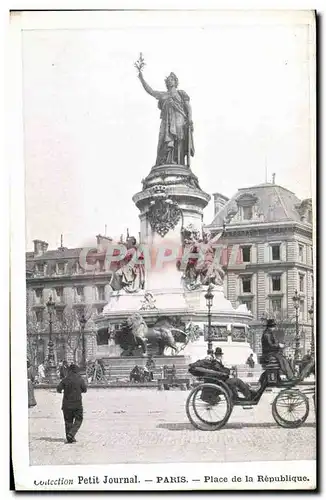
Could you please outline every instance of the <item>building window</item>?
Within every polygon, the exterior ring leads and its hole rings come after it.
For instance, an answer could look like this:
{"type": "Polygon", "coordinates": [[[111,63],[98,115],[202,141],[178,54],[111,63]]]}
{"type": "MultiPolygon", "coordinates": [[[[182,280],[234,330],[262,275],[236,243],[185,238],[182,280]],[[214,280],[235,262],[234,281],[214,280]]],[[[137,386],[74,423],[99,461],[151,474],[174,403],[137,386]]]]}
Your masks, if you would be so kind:
{"type": "Polygon", "coordinates": [[[244,246],[246,247],[242,247],[242,259],[244,263],[250,263],[251,261],[251,246],[244,246]]]}
{"type": "Polygon", "coordinates": [[[64,262],[59,262],[61,263],[57,263],[57,274],[63,274],[65,273],[65,269],[66,265],[64,262]]]}
{"type": "Polygon", "coordinates": [[[36,322],[38,323],[42,323],[43,321],[43,310],[38,310],[40,311],[35,311],[36,317],[36,322]]]}
{"type": "Polygon", "coordinates": [[[35,302],[36,304],[40,304],[43,303],[43,290],[42,288],[38,288],[34,290],[35,296],[35,302]]]}
{"type": "Polygon", "coordinates": [[[314,290],[314,276],[315,275],[311,274],[311,285],[312,293],[314,290]]]}
{"type": "Polygon", "coordinates": [[[76,292],[76,300],[79,302],[83,302],[84,300],[84,287],[82,286],[77,286],[75,290],[76,292]]]}
{"type": "Polygon", "coordinates": [[[251,312],[253,312],[253,303],[252,299],[241,299],[240,303],[246,305],[247,309],[251,312]]]}
{"type": "Polygon", "coordinates": [[[281,290],[281,275],[275,275],[273,276],[272,277],[272,291],[275,292],[280,292],[281,290]]]}
{"type": "Polygon", "coordinates": [[[279,298],[275,298],[271,299],[271,308],[272,312],[274,315],[278,315],[281,313],[282,305],[282,300],[279,298]]]}
{"type": "Polygon", "coordinates": [[[304,261],[304,246],[300,244],[299,245],[299,261],[302,262],[304,261]]]}
{"type": "Polygon", "coordinates": [[[58,302],[63,302],[63,288],[61,287],[57,287],[56,289],[55,287],[56,298],[58,302]]]}
{"type": "Polygon", "coordinates": [[[39,263],[35,265],[36,274],[37,273],[41,275],[44,275],[45,271],[45,264],[43,263],[39,263]]]}
{"type": "Polygon", "coordinates": [[[98,286],[97,287],[97,300],[101,301],[105,301],[105,289],[104,285],[100,285],[98,286]]]}
{"type": "Polygon", "coordinates": [[[276,244],[278,245],[272,245],[272,260],[275,261],[275,260],[279,261],[280,259],[280,244],[276,244]]]}
{"type": "Polygon", "coordinates": [[[253,216],[253,207],[251,206],[247,207],[243,207],[243,219],[246,220],[251,220],[253,216]]]}
{"type": "Polygon", "coordinates": [[[245,293],[251,293],[251,277],[243,277],[242,280],[242,292],[245,293]]]}
{"type": "Polygon", "coordinates": [[[299,277],[299,290],[302,294],[304,291],[304,275],[300,274],[299,277]]]}
{"type": "Polygon", "coordinates": [[[300,300],[300,319],[303,320],[304,320],[305,306],[304,300],[300,300]]]}

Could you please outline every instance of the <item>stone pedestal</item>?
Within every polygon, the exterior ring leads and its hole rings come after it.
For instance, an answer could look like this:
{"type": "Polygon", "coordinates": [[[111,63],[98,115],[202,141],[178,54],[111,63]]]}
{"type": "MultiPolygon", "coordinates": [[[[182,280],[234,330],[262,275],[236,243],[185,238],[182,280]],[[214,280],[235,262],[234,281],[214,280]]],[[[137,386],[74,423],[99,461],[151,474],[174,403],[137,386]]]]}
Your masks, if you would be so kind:
{"type": "MultiPolygon", "coordinates": [[[[223,352],[223,362],[226,366],[239,365],[244,365],[247,359],[251,353],[254,353],[250,347],[249,343],[245,342],[241,343],[237,342],[233,342],[230,336],[226,342],[213,342],[213,350],[217,347],[221,348],[223,352]]],[[[187,345],[183,352],[191,361],[190,362],[192,363],[207,356],[207,343],[202,336],[199,339],[187,345]]]]}
{"type": "Polygon", "coordinates": [[[198,180],[189,167],[182,165],[164,165],[153,167],[150,173],[143,182],[143,187],[142,191],[134,195],[133,200],[140,212],[141,232],[141,242],[159,248],[161,244],[166,245],[168,242],[180,248],[181,242],[181,229],[191,224],[200,231],[202,230],[203,211],[210,199],[210,195],[202,191],[199,185],[198,180]],[[168,224],[168,230],[163,234],[160,230],[166,221],[168,224]],[[153,220],[158,219],[159,232],[153,228],[153,220]],[[162,209],[157,218],[155,216],[155,211],[156,203],[158,210],[162,209]],[[168,219],[168,211],[173,214],[169,221],[168,219]],[[179,215],[177,210],[171,210],[174,207],[179,210],[179,215]],[[160,205],[160,200],[165,202],[160,205]]]}
{"type": "MultiPolygon", "coordinates": [[[[185,324],[192,322],[202,329],[207,322],[207,309],[205,295],[206,289],[191,291],[185,290],[182,278],[183,273],[178,269],[177,262],[182,256],[184,245],[182,231],[190,226],[201,234],[203,222],[203,210],[211,197],[202,191],[196,178],[189,167],[182,165],[163,165],[153,167],[143,183],[142,191],[134,195],[133,200],[140,212],[140,242],[145,258],[145,289],[134,293],[128,293],[122,290],[111,294],[110,301],[97,321],[100,326],[122,323],[131,313],[139,312],[149,327],[153,326],[160,317],[171,317],[172,325],[176,317],[185,324]]],[[[235,310],[224,296],[223,287],[215,287],[213,306],[211,311],[212,322],[230,325],[236,323],[246,326],[251,319],[251,315],[244,305],[235,310]]],[[[232,363],[243,362],[244,352],[240,354],[238,342],[238,346],[228,345],[226,360],[232,363]]],[[[207,348],[206,341],[204,345],[194,344],[193,360],[206,356],[207,348]]],[[[188,344],[186,353],[193,347],[188,344]]],[[[241,346],[247,350],[249,344],[241,346]]]]}

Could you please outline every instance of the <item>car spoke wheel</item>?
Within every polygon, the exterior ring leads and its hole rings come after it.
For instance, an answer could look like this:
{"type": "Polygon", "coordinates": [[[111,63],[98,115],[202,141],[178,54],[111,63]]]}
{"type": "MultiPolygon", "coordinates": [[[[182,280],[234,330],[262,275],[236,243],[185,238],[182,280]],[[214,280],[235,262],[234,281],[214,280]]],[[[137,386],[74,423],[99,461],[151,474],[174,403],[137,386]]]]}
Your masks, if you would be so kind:
{"type": "Polygon", "coordinates": [[[293,390],[289,389],[280,392],[273,401],[272,406],[272,411],[273,417],[277,424],[286,428],[296,428],[301,426],[307,419],[309,412],[309,401],[306,395],[297,389],[293,390]]]}
{"type": "Polygon", "coordinates": [[[227,422],[231,414],[233,407],[229,391],[224,387],[219,385],[204,383],[193,389],[189,395],[186,404],[186,410],[188,418],[194,427],[203,430],[217,430],[223,427],[227,422]]]}

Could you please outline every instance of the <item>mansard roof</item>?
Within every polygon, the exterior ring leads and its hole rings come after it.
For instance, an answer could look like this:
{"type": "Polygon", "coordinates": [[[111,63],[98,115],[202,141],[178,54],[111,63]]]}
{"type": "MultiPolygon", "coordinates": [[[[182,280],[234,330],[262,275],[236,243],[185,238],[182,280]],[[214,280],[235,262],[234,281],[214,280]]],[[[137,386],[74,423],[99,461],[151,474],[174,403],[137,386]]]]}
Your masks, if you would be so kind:
{"type": "Polygon", "coordinates": [[[50,250],[43,253],[39,255],[34,255],[34,252],[26,252],[26,260],[32,260],[35,262],[41,261],[41,262],[49,260],[55,260],[57,261],[69,259],[74,259],[78,258],[80,254],[83,249],[81,248],[67,248],[59,248],[54,250],[50,250]]]}
{"type": "Polygon", "coordinates": [[[221,227],[225,221],[229,224],[236,223],[263,223],[284,222],[288,221],[309,223],[307,211],[311,209],[311,199],[301,200],[291,191],[279,185],[271,183],[265,183],[250,187],[239,189],[236,193],[215,216],[212,222],[208,227],[221,227]],[[247,207],[252,205],[254,211],[252,220],[242,220],[240,217],[240,206],[247,207]]]}

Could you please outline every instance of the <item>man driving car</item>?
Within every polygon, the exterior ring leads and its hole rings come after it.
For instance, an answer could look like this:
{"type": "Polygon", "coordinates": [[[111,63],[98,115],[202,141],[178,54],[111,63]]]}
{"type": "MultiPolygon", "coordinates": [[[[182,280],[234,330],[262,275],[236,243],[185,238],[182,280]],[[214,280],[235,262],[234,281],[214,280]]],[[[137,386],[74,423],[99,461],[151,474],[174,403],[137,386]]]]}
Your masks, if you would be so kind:
{"type": "Polygon", "coordinates": [[[262,354],[263,362],[267,363],[270,357],[273,356],[276,358],[280,366],[281,371],[285,374],[288,380],[294,380],[294,375],[293,371],[289,362],[285,357],[282,352],[283,344],[279,343],[275,335],[276,323],[274,319],[267,319],[266,327],[263,333],[261,341],[262,345],[262,354]]]}

